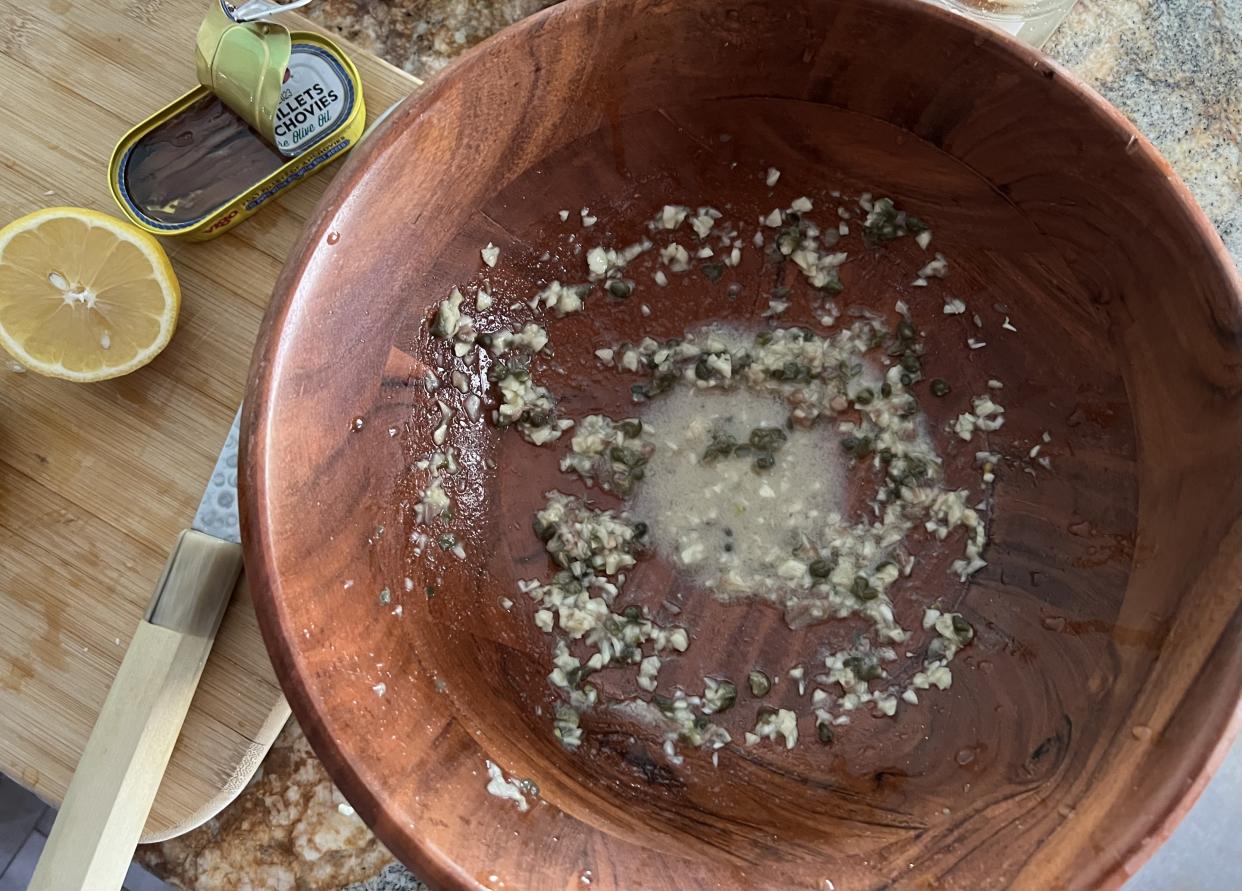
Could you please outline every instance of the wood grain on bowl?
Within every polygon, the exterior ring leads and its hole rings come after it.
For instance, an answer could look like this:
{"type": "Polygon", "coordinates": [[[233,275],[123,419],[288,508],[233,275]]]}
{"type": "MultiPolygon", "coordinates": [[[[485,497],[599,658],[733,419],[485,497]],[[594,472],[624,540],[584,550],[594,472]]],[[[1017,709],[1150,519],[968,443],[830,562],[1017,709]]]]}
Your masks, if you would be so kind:
{"type": "MultiPolygon", "coordinates": [[[[433,887],[683,889],[726,888],[1092,888],[1119,885],[1189,806],[1228,734],[1242,687],[1242,480],[1234,471],[1242,430],[1239,282],[1217,237],[1164,163],[1117,113],[1034,52],[917,1],[570,0],[490,40],[401,108],[345,168],[285,271],[252,369],[244,498],[248,562],[262,628],[294,710],[337,782],[385,843],[433,887]],[[1004,381],[1007,422],[991,445],[1010,454],[1051,432],[1052,470],[1000,477],[984,570],[966,587],[936,568],[925,576],[979,631],[951,690],[892,721],[857,720],[831,749],[724,748],[718,768],[696,751],[674,769],[639,729],[597,717],[580,751],[567,754],[550,734],[549,645],[515,601],[516,580],[544,574],[547,560],[528,523],[539,492],[563,483],[553,454],[481,423],[454,429],[466,562],[436,550],[411,558],[412,461],[430,450],[439,410],[419,382],[438,361],[424,322],[451,287],[478,278],[480,246],[501,245],[501,262],[486,274],[498,302],[527,299],[550,275],[539,259],[564,208],[588,207],[624,244],[664,202],[725,205],[747,220],[771,198],[759,173],[770,164],[784,171],[780,189],[888,194],[929,222],[953,269],[942,289],[980,308],[1003,304],[1019,327],[966,354],[969,319],[946,316],[899,273],[901,257],[861,258],[843,271],[845,303],[884,308],[903,295],[927,330],[927,362],[954,376],[956,400],[927,409],[938,428],[992,377],[1004,381]],[[540,798],[527,814],[487,794],[485,758],[539,784],[540,798]]],[[[757,300],[722,305],[705,289],[645,293],[650,319],[613,304],[550,324],[556,351],[539,369],[570,414],[626,411],[626,394],[601,385],[593,350],[641,332],[670,337],[705,319],[755,320],[757,300]]],[[[719,605],[699,595],[688,608],[695,643],[675,670],[686,683],[709,667],[738,677],[756,663],[782,670],[797,639],[771,608],[719,605]]],[[[748,295],[773,284],[757,255],[735,272],[748,295]]],[[[653,562],[643,588],[657,593],[673,579],[653,562]]]]}

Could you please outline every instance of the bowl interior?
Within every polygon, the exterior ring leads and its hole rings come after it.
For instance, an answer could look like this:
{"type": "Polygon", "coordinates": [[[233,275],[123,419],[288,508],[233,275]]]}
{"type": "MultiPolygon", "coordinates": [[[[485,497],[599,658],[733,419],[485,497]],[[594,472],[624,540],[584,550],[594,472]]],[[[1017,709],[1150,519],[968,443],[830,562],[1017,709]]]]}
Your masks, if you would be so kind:
{"type": "MultiPolygon", "coordinates": [[[[1218,241],[1158,157],[1121,119],[1030,53],[919,3],[606,2],[558,6],[489,43],[404,107],[346,169],[278,289],[248,402],[247,537],[260,617],[295,710],[332,774],[383,839],[430,882],[441,886],[686,888],[1095,886],[1119,880],[1183,805],[1215,754],[1239,691],[1238,495],[1237,286],[1218,241]],[[536,628],[518,580],[549,576],[549,560],[530,523],[549,488],[587,494],[603,508],[620,502],[559,472],[567,442],[537,448],[462,411],[465,393],[426,390],[424,376],[453,361],[427,334],[427,321],[453,285],[493,294],[488,331],[530,319],[525,301],[552,280],[582,281],[588,247],[634,243],[662,204],[713,205],[750,237],[765,214],[805,194],[830,218],[862,192],[889,196],[930,225],[951,275],[914,288],[911,274],[931,256],[907,238],[881,251],[855,247],[842,271],[844,317],[867,309],[893,322],[901,299],[924,334],[925,375],[953,381],[949,397],[921,399],[933,439],[954,457],[945,471],[978,487],[973,450],[949,450],[952,420],[999,379],[1007,423],[978,446],[1006,455],[988,510],[988,566],[964,585],[946,572],[950,549],[931,547],[892,600],[909,628],[930,602],[961,611],[978,633],[956,664],[954,685],[890,719],[860,714],[827,746],[732,745],[671,764],[652,728],[602,710],[584,717],[584,746],[570,754],[552,736],[551,639],[536,628]],[[418,544],[414,516],[443,400],[457,409],[448,440],[463,465],[450,484],[465,558],[418,544]],[[538,801],[527,814],[487,793],[486,759],[539,785],[538,801]],[[502,249],[495,269],[481,268],[478,250],[490,241],[502,249]],[[945,315],[948,298],[965,301],[966,314],[945,315]]],[[[601,372],[595,350],[724,320],[745,328],[819,324],[810,288],[757,246],[717,286],[695,273],[659,288],[654,250],[626,269],[638,288],[628,301],[589,297],[589,312],[544,320],[555,348],[534,365],[566,416],[635,414],[627,382],[601,372]],[[790,285],[792,306],[774,322],[762,317],[774,287],[790,285]]],[[[653,614],[675,601],[693,644],[661,672],[661,688],[700,689],[704,675],[739,679],[756,666],[777,677],[849,642],[849,622],[791,630],[769,604],[722,605],[657,556],[639,563],[626,589],[653,614]]],[[[811,711],[789,680],[762,702],[744,701],[723,722],[738,740],[761,705],[811,711]]],[[[495,404],[483,367],[461,363],[469,389],[495,404]]],[[[634,690],[603,675],[605,695],[634,690]]]]}

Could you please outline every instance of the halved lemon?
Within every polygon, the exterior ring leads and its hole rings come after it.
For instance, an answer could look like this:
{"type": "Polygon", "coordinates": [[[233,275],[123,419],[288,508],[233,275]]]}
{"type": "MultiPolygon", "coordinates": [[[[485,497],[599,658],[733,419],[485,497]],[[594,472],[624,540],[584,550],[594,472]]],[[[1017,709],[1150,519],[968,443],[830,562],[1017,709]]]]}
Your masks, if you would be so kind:
{"type": "Polygon", "coordinates": [[[76,381],[98,381],[124,375],[150,362],[168,343],[176,325],[181,291],[169,260],[157,239],[124,221],[89,209],[55,207],[33,212],[0,229],[0,343],[17,361],[35,373],[76,381]]]}

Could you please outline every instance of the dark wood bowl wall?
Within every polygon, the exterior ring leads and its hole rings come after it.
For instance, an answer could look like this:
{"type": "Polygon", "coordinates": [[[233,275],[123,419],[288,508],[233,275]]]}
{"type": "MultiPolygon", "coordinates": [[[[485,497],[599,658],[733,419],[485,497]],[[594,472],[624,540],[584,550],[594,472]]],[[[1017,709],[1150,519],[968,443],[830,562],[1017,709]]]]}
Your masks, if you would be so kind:
{"type": "MultiPolygon", "coordinates": [[[[1242,443],[1239,283],[1221,243],[1166,164],[1126,121],[1045,59],[915,0],[598,1],[558,5],[488,42],[406,103],[349,161],[284,272],[256,355],[246,413],[245,522],[248,563],[263,630],[296,715],[339,785],[384,841],[434,887],[583,888],[664,889],[829,887],[1090,888],[1120,884],[1187,808],[1219,756],[1242,686],[1238,444],[1242,443]],[[547,572],[528,522],[541,491],[564,485],[551,450],[532,448],[483,424],[453,429],[465,466],[454,485],[470,561],[431,551],[412,560],[409,539],[420,477],[410,463],[429,450],[439,411],[418,383],[438,356],[423,323],[452,285],[480,280],[479,247],[502,245],[502,262],[486,277],[499,305],[529,297],[548,275],[536,260],[556,228],[556,210],[587,205],[624,244],[663,202],[728,204],[741,220],[771,206],[760,173],[769,162],[812,195],[834,188],[890,194],[931,223],[952,277],[912,306],[927,328],[927,358],[953,376],[959,403],[927,406],[933,427],[943,426],[989,378],[1003,379],[1007,421],[993,446],[1017,454],[1050,430],[1054,471],[1033,477],[1015,470],[998,480],[986,569],[965,589],[932,560],[926,574],[980,631],[951,689],[892,721],[858,720],[834,749],[722,751],[719,769],[694,752],[670,772],[633,728],[600,718],[579,755],[567,755],[550,735],[549,640],[534,628],[514,582],[547,572]],[[931,302],[950,291],[974,307],[1009,306],[1020,332],[965,355],[967,331],[931,302]],[[542,802],[526,815],[486,794],[485,758],[539,782],[542,802]]],[[[600,388],[592,350],[649,329],[664,337],[720,313],[718,294],[682,294],[675,305],[650,290],[651,321],[612,306],[550,324],[557,353],[541,370],[570,413],[626,412],[624,396],[600,388]]],[[[700,598],[680,679],[780,662],[791,639],[773,610],[756,606],[706,610],[700,598]]],[[[890,258],[850,261],[844,300],[889,311],[919,253],[907,244],[890,258]]],[[[765,285],[758,263],[735,273],[750,294],[765,285]]],[[[640,579],[646,591],[672,583],[658,561],[640,579]]],[[[739,301],[730,317],[751,319],[763,302],[739,301]]]]}

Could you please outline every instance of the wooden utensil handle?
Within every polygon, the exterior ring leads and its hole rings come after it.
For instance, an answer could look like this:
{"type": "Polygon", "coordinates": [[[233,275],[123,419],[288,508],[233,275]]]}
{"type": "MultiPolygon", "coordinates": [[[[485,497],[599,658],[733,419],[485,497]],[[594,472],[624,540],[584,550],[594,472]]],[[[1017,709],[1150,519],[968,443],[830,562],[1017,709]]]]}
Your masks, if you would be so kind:
{"type": "Polygon", "coordinates": [[[29,891],[105,891],[120,888],[183,723],[222,616],[241,569],[241,546],[188,529],[178,540],[145,617],[133,637],[84,750],[30,884],[29,891]]]}

